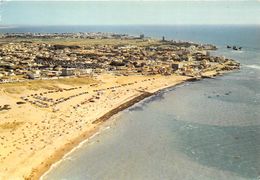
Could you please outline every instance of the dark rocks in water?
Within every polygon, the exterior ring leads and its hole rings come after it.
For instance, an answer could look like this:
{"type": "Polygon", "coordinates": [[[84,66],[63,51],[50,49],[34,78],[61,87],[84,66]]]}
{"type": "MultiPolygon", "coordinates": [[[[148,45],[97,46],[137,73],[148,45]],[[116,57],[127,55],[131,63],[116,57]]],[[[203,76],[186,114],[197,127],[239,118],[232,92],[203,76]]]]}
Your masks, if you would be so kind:
{"type": "Polygon", "coordinates": [[[240,47],[236,46],[232,46],[228,45],[227,46],[226,45],[227,49],[231,49],[232,48],[234,50],[242,50],[242,49],[241,45],[240,47]]]}
{"type": "Polygon", "coordinates": [[[230,49],[232,48],[234,50],[242,50],[242,47],[232,46],[232,47],[228,45],[227,44],[227,48],[230,49]]]}
{"type": "Polygon", "coordinates": [[[208,96],[208,98],[211,98],[211,96],[208,96]]]}

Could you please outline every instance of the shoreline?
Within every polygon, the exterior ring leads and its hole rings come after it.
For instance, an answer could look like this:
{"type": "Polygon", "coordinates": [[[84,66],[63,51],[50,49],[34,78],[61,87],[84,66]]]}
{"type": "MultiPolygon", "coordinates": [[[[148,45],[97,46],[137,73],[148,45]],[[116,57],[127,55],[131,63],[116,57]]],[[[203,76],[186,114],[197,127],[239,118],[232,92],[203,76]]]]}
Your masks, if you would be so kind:
{"type": "Polygon", "coordinates": [[[233,71],[223,71],[220,73],[216,73],[211,77],[207,76],[199,78],[193,77],[187,77],[187,79],[180,82],[175,82],[174,84],[163,86],[162,88],[158,88],[150,92],[145,91],[141,94],[132,98],[129,100],[121,104],[117,107],[111,110],[103,115],[91,123],[96,126],[92,127],[94,128],[88,130],[76,138],[77,139],[72,140],[70,144],[66,144],[55,152],[52,156],[45,161],[41,166],[36,168],[31,171],[30,175],[25,178],[27,180],[34,180],[38,179],[43,180],[43,177],[54,167],[65,159],[67,155],[71,154],[75,150],[92,138],[101,132],[101,128],[104,123],[109,120],[115,115],[143,100],[159,93],[169,88],[173,88],[177,86],[185,83],[190,82],[200,81],[204,79],[214,79],[214,77],[218,77],[230,72],[235,72],[233,71]]]}
{"type": "MultiPolygon", "coordinates": [[[[5,103],[10,103],[12,109],[8,111],[2,112],[5,121],[2,125],[2,130],[5,126],[8,128],[18,128],[10,133],[7,131],[3,131],[3,141],[9,142],[3,148],[0,178],[7,179],[11,177],[21,179],[43,179],[44,175],[64,159],[71,153],[78,148],[92,137],[104,130],[105,123],[113,116],[139,102],[146,98],[178,85],[186,83],[206,79],[197,77],[172,75],[173,76],[131,76],[127,77],[123,76],[115,76],[108,74],[104,74],[97,77],[94,82],[87,80],[87,85],[78,80],[82,87],[73,86],[70,84],[66,85],[61,82],[57,83],[57,87],[65,89],[64,92],[57,92],[46,95],[44,97],[57,99],[75,96],[75,98],[52,109],[43,109],[28,103],[24,105],[15,105],[20,99],[20,94],[14,95],[10,93],[18,93],[15,91],[11,91],[13,87],[10,85],[2,88],[2,96],[5,103]],[[16,162],[12,163],[11,159],[22,153],[24,154],[18,158],[16,162]],[[29,111],[24,113],[22,109],[26,109],[29,111]],[[18,142],[18,145],[12,143],[10,141],[18,142]],[[18,141],[21,136],[23,136],[22,140],[18,141]],[[67,88],[73,88],[69,92],[67,88]],[[22,167],[18,169],[14,167],[22,167]],[[18,115],[23,114],[23,116],[18,115]],[[28,149],[28,151],[23,150],[28,149]]],[[[46,90],[36,89],[28,91],[34,93],[43,94],[46,90]]],[[[220,74],[216,71],[209,71],[207,75],[215,76],[220,74]]],[[[22,93],[29,88],[25,85],[20,93],[22,93]]]]}
{"type": "MultiPolygon", "coordinates": [[[[0,161],[0,179],[39,179],[47,171],[76,147],[100,131],[104,123],[114,115],[144,99],[171,87],[187,82],[191,82],[214,77],[239,68],[239,64],[235,60],[216,56],[210,56],[209,50],[216,50],[215,45],[205,44],[199,44],[188,42],[180,42],[154,39],[148,40],[141,38],[125,38],[125,33],[119,42],[114,36],[103,38],[89,38],[82,40],[72,39],[79,34],[65,34],[65,37],[70,37],[69,41],[51,37],[47,34],[38,36],[50,40],[44,41],[40,39],[33,41],[22,33],[26,40],[20,39],[16,42],[8,43],[9,35],[3,37],[7,39],[3,44],[4,54],[3,58],[6,62],[14,56],[16,64],[21,64],[18,68],[23,68],[27,70],[20,73],[17,67],[10,64],[15,70],[12,77],[7,73],[9,65],[5,67],[0,81],[6,83],[0,84],[0,111],[3,115],[3,120],[0,125],[1,134],[0,139],[1,148],[0,161]],[[57,80],[46,81],[36,80],[41,77],[53,77],[57,80]],[[17,49],[24,54],[22,63],[17,58],[17,49]],[[76,75],[76,78],[56,78],[56,77],[76,75]],[[20,79],[35,79],[35,81],[30,81],[19,82],[20,79]],[[27,69],[32,63],[37,63],[35,67],[27,69]],[[12,84],[13,80],[19,81],[12,84]],[[62,61],[65,57],[66,61],[62,61]]],[[[54,34],[55,37],[64,35],[54,34]]]]}
{"type": "Polygon", "coordinates": [[[0,112],[3,116],[3,121],[0,125],[1,130],[0,143],[6,143],[1,147],[0,164],[0,179],[33,179],[37,179],[49,169],[51,165],[58,161],[79,144],[100,130],[101,124],[112,116],[147,97],[153,95],[156,91],[181,83],[192,77],[174,75],[170,76],[162,76],[158,75],[152,76],[116,76],[108,74],[102,74],[94,80],[84,79],[86,80],[79,79],[75,82],[56,82],[54,90],[46,92],[46,88],[51,87],[52,83],[47,82],[43,85],[35,81],[36,89],[31,89],[28,84],[3,85],[0,89],[0,96],[3,100],[2,104],[8,104],[12,108],[0,112]],[[34,94],[42,94],[44,98],[52,98],[56,101],[62,98],[70,99],[61,103],[49,108],[42,108],[30,103],[19,105],[22,94],[30,99],[35,100],[29,93],[34,94]],[[17,158],[15,163],[11,162],[13,158],[17,158]],[[17,86],[21,86],[20,91],[17,91],[17,86]],[[25,108],[28,111],[24,112],[25,108]]]}
{"type": "Polygon", "coordinates": [[[105,122],[109,120],[115,115],[132,106],[137,103],[162,91],[166,89],[175,87],[186,82],[203,80],[201,79],[187,78],[187,79],[180,82],[174,83],[175,84],[165,86],[161,88],[157,89],[152,92],[146,92],[146,91],[139,95],[127,101],[115,108],[106,113],[96,120],[92,122],[92,124],[96,125],[92,128],[88,130],[75,139],[71,141],[72,142],[68,144],[68,143],[59,149],[49,158],[40,166],[32,170],[29,176],[25,177],[26,180],[31,180],[38,179],[42,180],[43,176],[49,172],[52,168],[54,166],[62,161],[67,155],[71,153],[81,145],[81,143],[83,144],[96,135],[100,132],[100,129],[105,122]]]}

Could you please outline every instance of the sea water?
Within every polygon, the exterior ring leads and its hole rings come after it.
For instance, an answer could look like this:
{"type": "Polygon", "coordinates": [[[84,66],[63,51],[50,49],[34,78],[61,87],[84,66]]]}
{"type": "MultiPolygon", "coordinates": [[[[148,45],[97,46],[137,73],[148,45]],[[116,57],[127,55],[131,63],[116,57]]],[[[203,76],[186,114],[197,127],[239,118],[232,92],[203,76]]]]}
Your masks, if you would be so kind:
{"type": "MultiPolygon", "coordinates": [[[[221,55],[235,59],[241,63],[241,70],[236,71],[214,79],[207,79],[195,82],[190,82],[168,89],[133,106],[118,114],[103,126],[109,128],[94,137],[72,153],[45,175],[42,179],[71,179],[75,180],[126,179],[217,179],[259,179],[260,175],[260,54],[260,27],[256,26],[122,26],[94,26],[84,27],[55,27],[64,32],[87,31],[101,31],[120,32],[132,34],[144,33],[145,35],[159,38],[164,35],[168,39],[183,40],[216,44],[219,49],[215,52],[210,52],[214,55],[221,55]],[[237,45],[243,47],[242,51],[235,51],[226,49],[226,45],[237,45]]],[[[23,31],[37,31],[37,28],[49,32],[58,31],[50,27],[25,27],[11,29],[16,32],[23,31]]]]}

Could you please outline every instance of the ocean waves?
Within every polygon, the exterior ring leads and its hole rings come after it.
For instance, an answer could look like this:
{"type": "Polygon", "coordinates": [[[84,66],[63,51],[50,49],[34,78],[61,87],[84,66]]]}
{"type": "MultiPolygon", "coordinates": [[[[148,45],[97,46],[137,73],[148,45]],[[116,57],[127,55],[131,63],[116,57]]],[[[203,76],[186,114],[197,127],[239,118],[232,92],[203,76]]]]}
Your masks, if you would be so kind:
{"type": "Polygon", "coordinates": [[[260,65],[254,64],[250,65],[245,65],[245,67],[255,69],[260,70],[260,65]]]}

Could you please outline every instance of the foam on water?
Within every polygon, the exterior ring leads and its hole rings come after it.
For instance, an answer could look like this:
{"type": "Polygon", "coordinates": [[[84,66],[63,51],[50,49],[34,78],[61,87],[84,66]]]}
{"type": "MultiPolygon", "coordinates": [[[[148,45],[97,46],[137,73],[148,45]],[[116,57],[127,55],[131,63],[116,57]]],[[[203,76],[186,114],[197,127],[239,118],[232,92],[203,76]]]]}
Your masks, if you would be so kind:
{"type": "Polygon", "coordinates": [[[260,65],[252,64],[254,65],[245,65],[246,67],[255,69],[260,70],[260,65]]]}

